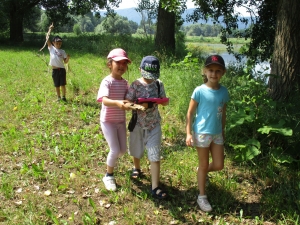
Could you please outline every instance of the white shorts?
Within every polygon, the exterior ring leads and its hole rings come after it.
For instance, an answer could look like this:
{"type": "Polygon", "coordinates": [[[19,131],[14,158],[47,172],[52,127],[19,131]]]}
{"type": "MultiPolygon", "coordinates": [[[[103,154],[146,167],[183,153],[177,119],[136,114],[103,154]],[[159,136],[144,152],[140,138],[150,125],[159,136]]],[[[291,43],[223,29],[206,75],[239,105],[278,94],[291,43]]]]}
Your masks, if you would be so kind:
{"type": "Polygon", "coordinates": [[[155,128],[150,131],[148,129],[144,129],[140,127],[137,125],[131,133],[130,131],[129,142],[129,154],[134,157],[139,159],[143,157],[145,147],[146,149],[148,154],[148,158],[150,162],[155,162],[160,161],[161,151],[161,139],[162,133],[160,124],[158,124],[155,128]]]}
{"type": "Polygon", "coordinates": [[[224,143],[223,135],[221,134],[214,135],[206,134],[193,134],[193,138],[194,146],[198,147],[202,147],[205,148],[210,146],[211,142],[215,142],[214,143],[219,145],[223,145],[224,143]]]}

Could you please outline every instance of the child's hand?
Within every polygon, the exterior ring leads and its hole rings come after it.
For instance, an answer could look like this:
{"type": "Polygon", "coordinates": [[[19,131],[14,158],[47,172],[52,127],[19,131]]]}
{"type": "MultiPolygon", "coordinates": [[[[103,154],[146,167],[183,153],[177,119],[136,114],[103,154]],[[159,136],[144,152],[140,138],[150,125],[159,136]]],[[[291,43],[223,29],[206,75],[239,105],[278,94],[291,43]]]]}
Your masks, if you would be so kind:
{"type": "Polygon", "coordinates": [[[190,147],[193,146],[193,142],[192,135],[191,134],[187,134],[186,141],[186,145],[190,147]]]}
{"type": "Polygon", "coordinates": [[[70,58],[70,55],[68,53],[67,56],[64,60],[65,63],[68,63],[70,58]]]}
{"type": "Polygon", "coordinates": [[[68,55],[67,53],[67,59],[66,57],[67,63],[69,61],[70,57],[69,53],[68,55]]]}
{"type": "Polygon", "coordinates": [[[139,105],[141,105],[147,109],[149,108],[149,104],[146,102],[141,104],[139,105]]]}
{"type": "Polygon", "coordinates": [[[52,31],[54,27],[53,22],[49,27],[50,30],[52,31]]]}
{"type": "Polygon", "coordinates": [[[163,106],[165,106],[169,105],[170,97],[169,100],[160,104],[163,106]]]}
{"type": "Polygon", "coordinates": [[[123,110],[127,110],[127,111],[132,109],[128,107],[131,105],[127,103],[131,103],[129,101],[125,100],[124,100],[120,102],[122,103],[119,105],[118,106],[123,110]]]}
{"type": "Polygon", "coordinates": [[[141,104],[136,104],[126,100],[124,100],[125,110],[139,110],[144,111],[147,109],[141,104]]]}
{"type": "Polygon", "coordinates": [[[152,108],[153,108],[154,105],[158,103],[152,102],[143,102],[145,103],[143,103],[139,104],[147,109],[152,108]]]}

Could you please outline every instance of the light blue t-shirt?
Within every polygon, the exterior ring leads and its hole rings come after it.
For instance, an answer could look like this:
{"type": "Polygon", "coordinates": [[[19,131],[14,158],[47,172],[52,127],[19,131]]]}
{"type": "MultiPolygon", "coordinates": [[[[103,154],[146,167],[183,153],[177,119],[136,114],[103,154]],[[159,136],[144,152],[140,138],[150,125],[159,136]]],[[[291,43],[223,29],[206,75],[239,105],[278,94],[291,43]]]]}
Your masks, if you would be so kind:
{"type": "Polygon", "coordinates": [[[221,85],[219,89],[217,90],[212,89],[206,86],[206,84],[201,84],[203,85],[196,87],[191,97],[191,98],[195,100],[198,104],[196,111],[196,115],[193,126],[193,132],[200,134],[211,134],[213,135],[222,133],[222,116],[223,108],[224,104],[229,101],[229,94],[227,88],[221,85]]]}

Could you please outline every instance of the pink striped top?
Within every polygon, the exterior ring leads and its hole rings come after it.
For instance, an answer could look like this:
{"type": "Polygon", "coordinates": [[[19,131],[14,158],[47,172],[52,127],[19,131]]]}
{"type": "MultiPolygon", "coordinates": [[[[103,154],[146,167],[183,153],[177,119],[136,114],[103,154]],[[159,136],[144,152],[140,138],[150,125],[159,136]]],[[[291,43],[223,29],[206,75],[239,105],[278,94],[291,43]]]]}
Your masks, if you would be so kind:
{"type": "MultiPolygon", "coordinates": [[[[113,100],[124,100],[128,90],[128,84],[127,80],[124,79],[118,80],[108,75],[102,81],[98,92],[97,99],[98,100],[104,97],[107,97],[113,100]]],[[[116,106],[112,107],[105,106],[102,102],[102,105],[100,115],[100,121],[105,122],[123,122],[126,120],[125,115],[125,111],[116,106]]]]}

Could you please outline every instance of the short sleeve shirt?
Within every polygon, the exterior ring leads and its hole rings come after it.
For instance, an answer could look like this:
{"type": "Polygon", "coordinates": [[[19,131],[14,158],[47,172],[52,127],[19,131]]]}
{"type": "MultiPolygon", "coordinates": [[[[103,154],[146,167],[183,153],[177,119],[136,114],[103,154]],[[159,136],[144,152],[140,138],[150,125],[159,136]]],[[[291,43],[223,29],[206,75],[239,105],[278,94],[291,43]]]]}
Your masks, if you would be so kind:
{"type": "MultiPolygon", "coordinates": [[[[100,86],[97,97],[97,100],[104,98],[102,97],[107,97],[113,100],[124,100],[128,89],[128,81],[122,78],[121,80],[116,79],[109,75],[104,78],[101,83],[100,86]]],[[[126,116],[125,111],[116,106],[105,106],[102,102],[102,105],[100,115],[100,121],[105,122],[124,122],[126,119],[125,114],[126,116]]]]}
{"type": "MultiPolygon", "coordinates": [[[[158,98],[158,97],[162,98],[166,97],[165,91],[163,83],[159,80],[156,80],[159,82],[160,88],[160,93],[158,93],[158,87],[156,81],[153,81],[153,82],[149,84],[145,83],[141,78],[136,80],[130,85],[126,98],[130,101],[134,102],[139,98],[158,98]]],[[[158,105],[154,104],[152,108],[149,108],[144,111],[138,110],[137,113],[138,114],[137,125],[141,127],[146,129],[151,130],[161,121],[161,117],[158,109],[158,105]]]]}
{"type": "Polygon", "coordinates": [[[65,51],[61,49],[58,49],[51,45],[52,46],[48,47],[50,54],[50,60],[49,65],[54,66],[60,68],[65,68],[64,65],[64,59],[67,58],[67,55],[65,51]]]}
{"type": "Polygon", "coordinates": [[[196,88],[193,93],[191,97],[193,99],[198,103],[195,120],[193,126],[193,132],[200,134],[211,134],[213,135],[222,133],[222,118],[223,108],[225,104],[229,101],[229,94],[227,88],[221,85],[219,89],[217,90],[212,89],[206,86],[206,84],[202,84],[202,85],[196,88]]]}

